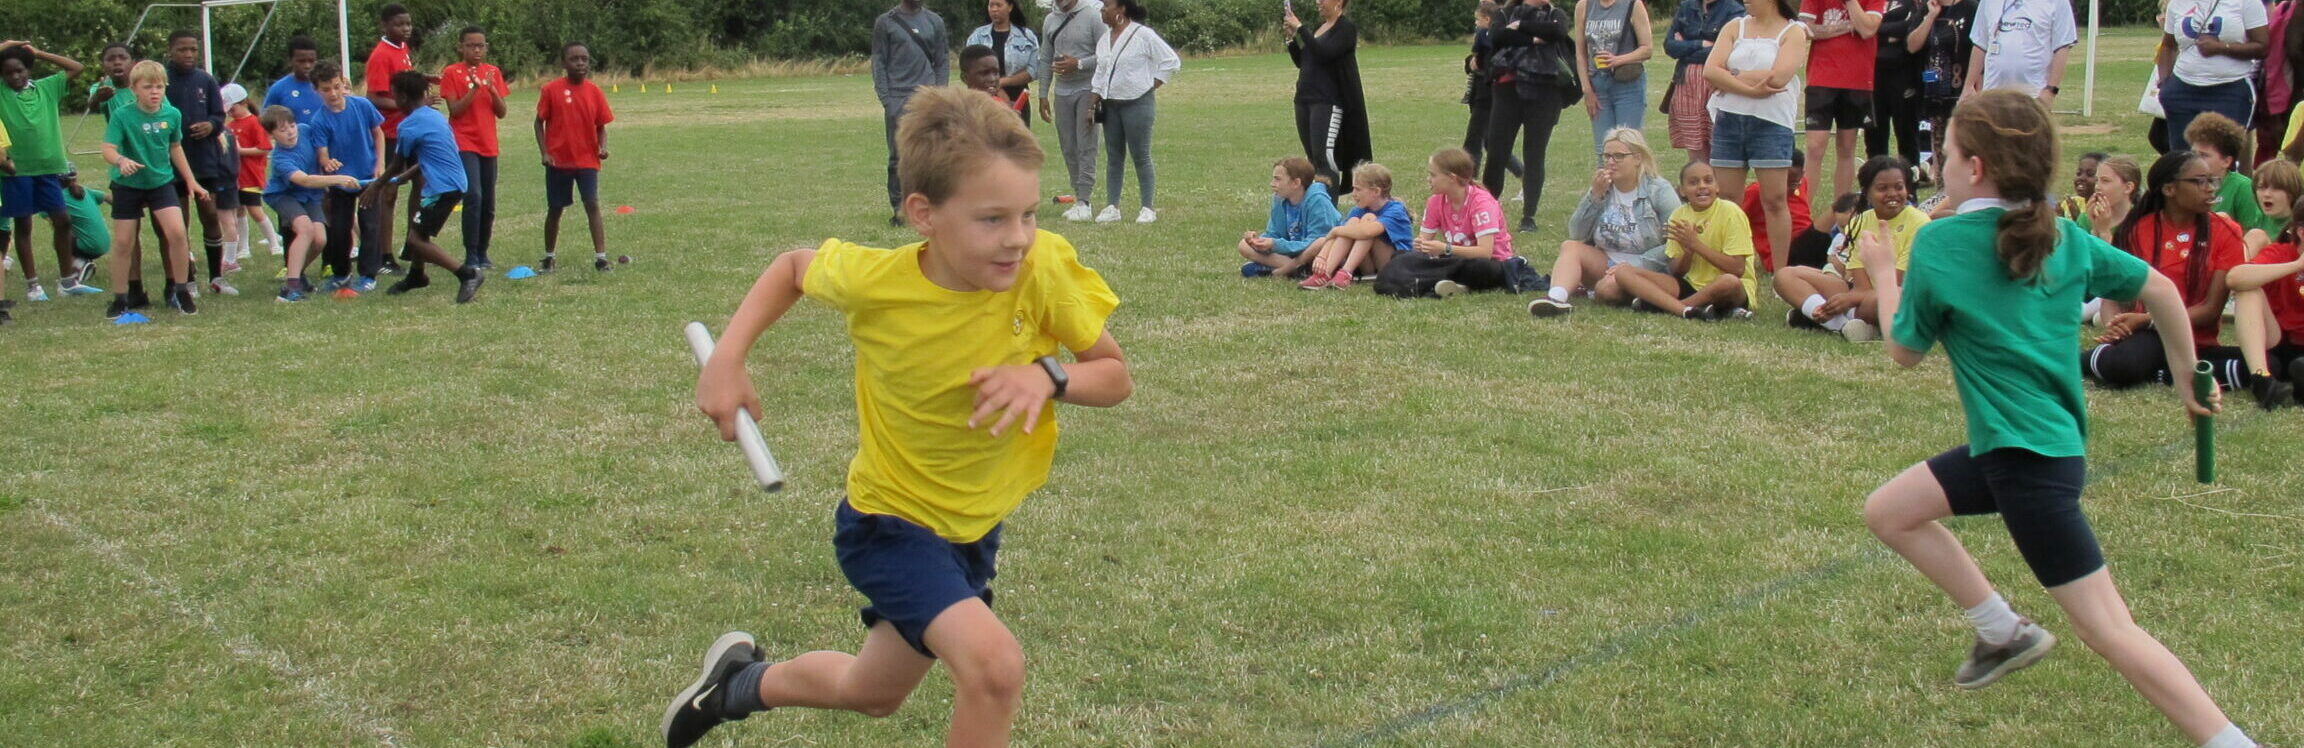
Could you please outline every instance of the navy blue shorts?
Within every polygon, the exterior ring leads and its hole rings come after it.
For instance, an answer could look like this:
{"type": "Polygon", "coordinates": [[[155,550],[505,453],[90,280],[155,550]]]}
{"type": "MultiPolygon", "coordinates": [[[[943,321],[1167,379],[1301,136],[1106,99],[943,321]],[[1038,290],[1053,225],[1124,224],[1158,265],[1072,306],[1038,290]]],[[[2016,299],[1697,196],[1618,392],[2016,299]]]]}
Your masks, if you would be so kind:
{"type": "Polygon", "coordinates": [[[2020,554],[2043,586],[2053,589],[2086,576],[2105,566],[2101,551],[2079,504],[2085,481],[2085,459],[2081,457],[2046,457],[2022,448],[2003,448],[1972,456],[1965,444],[1931,458],[1925,462],[1945,493],[1954,515],[2000,514],[2020,554]]]}
{"type": "Polygon", "coordinates": [[[1722,111],[1714,124],[1712,150],[1709,158],[1712,166],[1724,168],[1790,168],[1795,147],[1794,133],[1786,126],[1749,115],[1722,111]]]}
{"type": "Polygon", "coordinates": [[[141,220],[147,211],[155,215],[162,210],[181,209],[181,205],[173,186],[146,189],[127,186],[115,183],[112,187],[112,200],[111,217],[115,220],[141,220]]]}
{"type": "Polygon", "coordinates": [[[570,169],[546,168],[547,208],[567,208],[579,194],[586,205],[595,205],[598,201],[597,169],[570,169]]]}
{"type": "Polygon", "coordinates": [[[57,213],[64,210],[64,196],[60,175],[43,175],[39,176],[0,176],[0,217],[12,219],[57,213]]]}
{"type": "Polygon", "coordinates": [[[871,603],[860,609],[860,619],[867,628],[886,620],[914,650],[927,657],[936,657],[923,640],[930,622],[953,605],[973,597],[989,606],[994,598],[988,584],[996,576],[995,559],[1002,529],[997,526],[977,542],[962,544],[950,542],[929,529],[895,516],[858,512],[843,499],[836,511],[835,553],[845,578],[871,603]]]}

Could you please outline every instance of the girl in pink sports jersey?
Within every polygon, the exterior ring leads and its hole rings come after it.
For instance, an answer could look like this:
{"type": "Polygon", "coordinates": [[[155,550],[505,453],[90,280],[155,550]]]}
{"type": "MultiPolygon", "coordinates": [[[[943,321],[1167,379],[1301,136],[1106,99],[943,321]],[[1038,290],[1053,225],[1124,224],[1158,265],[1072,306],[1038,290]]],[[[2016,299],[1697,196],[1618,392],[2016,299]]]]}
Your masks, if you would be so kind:
{"type": "Polygon", "coordinates": [[[1493,290],[1507,286],[1507,263],[1513,259],[1512,239],[1505,226],[1503,210],[1493,195],[1479,183],[1473,158],[1463,149],[1450,148],[1437,151],[1428,162],[1427,175],[1432,195],[1426,205],[1420,235],[1409,252],[1384,265],[1374,289],[1381,294],[1404,297],[1447,297],[1471,291],[1493,290]]]}

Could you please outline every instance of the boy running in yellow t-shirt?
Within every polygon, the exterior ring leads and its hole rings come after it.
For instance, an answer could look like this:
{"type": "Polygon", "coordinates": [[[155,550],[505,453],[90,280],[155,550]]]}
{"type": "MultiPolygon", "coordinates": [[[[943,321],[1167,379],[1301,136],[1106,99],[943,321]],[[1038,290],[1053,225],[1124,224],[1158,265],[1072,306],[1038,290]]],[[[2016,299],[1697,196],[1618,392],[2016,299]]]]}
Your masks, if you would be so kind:
{"type": "Polygon", "coordinates": [[[816,249],[788,252],[771,263],[741,304],[698,382],[697,405],[733,440],[737,409],[762,412],[744,363],[753,341],[805,295],[842,311],[855,351],[859,445],[847,478],[848,498],[836,509],[835,551],[843,573],[870,604],[861,611],[869,632],[857,654],[821,650],[767,663],[744,631],[724,634],[706,652],[702,675],[671,702],[660,726],[669,747],[689,746],[718,724],[776,707],[811,707],[885,716],[898,709],[939,659],[954,680],[951,745],[1005,745],[1021,698],[1024,677],[1022,648],[988,606],[1002,519],[1046,480],[1058,435],[1051,401],[1108,408],[1127,398],[1133,386],[1120,348],[1104,326],[1118,299],[1063,238],[1035,228],[1042,150],[1014,113],[974,91],[931,86],[911,98],[897,132],[903,215],[927,240],[888,251],[829,239],[816,249]],[[1073,364],[1055,358],[1059,347],[1073,352],[1073,364]]]}

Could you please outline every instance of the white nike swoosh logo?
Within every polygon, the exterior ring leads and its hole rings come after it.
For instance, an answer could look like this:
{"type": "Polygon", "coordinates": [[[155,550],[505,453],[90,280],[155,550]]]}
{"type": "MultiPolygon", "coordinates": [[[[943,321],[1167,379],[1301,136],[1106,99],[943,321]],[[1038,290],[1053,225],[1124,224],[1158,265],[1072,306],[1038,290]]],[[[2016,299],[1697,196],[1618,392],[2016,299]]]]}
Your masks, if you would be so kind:
{"type": "Polygon", "coordinates": [[[704,709],[703,702],[717,687],[716,683],[707,686],[704,690],[699,692],[697,696],[692,699],[691,703],[691,707],[700,711],[704,709]]]}

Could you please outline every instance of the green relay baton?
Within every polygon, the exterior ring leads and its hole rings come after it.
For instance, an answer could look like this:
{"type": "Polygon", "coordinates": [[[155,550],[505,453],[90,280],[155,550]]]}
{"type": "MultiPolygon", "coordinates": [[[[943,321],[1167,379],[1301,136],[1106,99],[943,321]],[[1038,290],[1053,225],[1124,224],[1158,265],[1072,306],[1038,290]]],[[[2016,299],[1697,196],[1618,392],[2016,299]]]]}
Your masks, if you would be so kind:
{"type": "MultiPolygon", "coordinates": [[[[2199,483],[2207,484],[2215,482],[2214,416],[2196,416],[2194,420],[2196,456],[2196,477],[2199,483]]],[[[2218,386],[2213,377],[2213,365],[2206,361],[2197,361],[2194,374],[2193,383],[2197,401],[2205,407],[2218,386]]]]}

